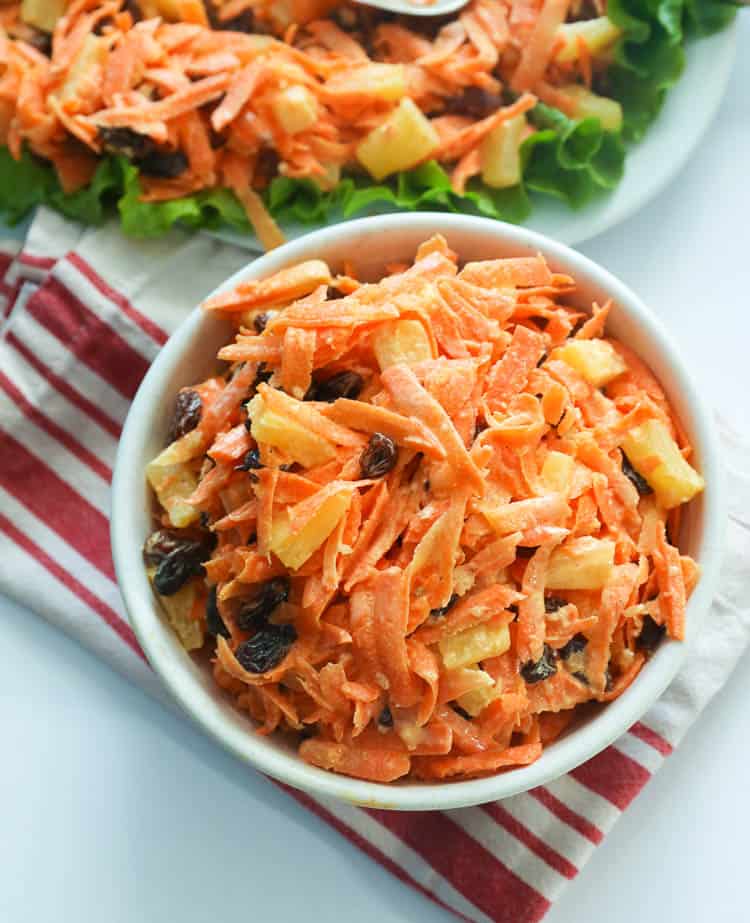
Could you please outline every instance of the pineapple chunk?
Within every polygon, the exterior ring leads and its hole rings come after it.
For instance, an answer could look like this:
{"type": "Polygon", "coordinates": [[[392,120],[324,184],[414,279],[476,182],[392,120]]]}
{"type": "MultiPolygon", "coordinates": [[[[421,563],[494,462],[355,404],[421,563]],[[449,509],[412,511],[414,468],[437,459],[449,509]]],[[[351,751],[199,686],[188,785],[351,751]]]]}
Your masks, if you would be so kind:
{"type": "Polygon", "coordinates": [[[315,467],[335,458],[335,449],[327,440],[298,423],[265,408],[261,398],[257,396],[247,405],[248,413],[252,421],[251,434],[257,443],[267,444],[278,449],[295,461],[307,467],[315,467]]]}
{"type": "Polygon", "coordinates": [[[510,636],[508,627],[506,623],[495,624],[488,622],[465,630],[441,640],[439,644],[440,651],[446,669],[451,670],[475,664],[482,660],[501,655],[510,648],[510,636]]]}
{"type": "Polygon", "coordinates": [[[585,536],[565,543],[554,551],[550,558],[545,587],[552,590],[563,589],[597,590],[602,588],[608,582],[614,561],[615,545],[613,541],[585,536]]]}
{"type": "Polygon", "coordinates": [[[588,51],[592,57],[597,57],[608,51],[614,43],[622,34],[622,30],[617,26],[606,16],[563,24],[558,28],[557,37],[563,41],[555,56],[555,60],[560,63],[568,63],[578,60],[579,54],[579,37],[584,40],[588,51]]]}
{"type": "Polygon", "coordinates": [[[627,371],[627,364],[608,342],[602,339],[580,340],[572,339],[551,352],[550,358],[560,360],[577,370],[586,381],[596,388],[602,387],[620,375],[627,371]]]}
{"type": "Polygon", "coordinates": [[[575,462],[572,456],[556,451],[549,451],[546,456],[542,468],[541,475],[542,483],[548,492],[557,493],[567,496],[575,462]]]}
{"type": "Polygon", "coordinates": [[[471,667],[467,669],[475,670],[483,679],[483,685],[458,697],[456,701],[458,705],[472,717],[476,716],[488,706],[500,693],[494,681],[491,676],[483,671],[478,667],[471,667]]]}
{"type": "Polygon", "coordinates": [[[68,0],[22,0],[21,9],[21,20],[29,25],[49,33],[53,32],[58,19],[62,17],[68,4],[68,0]]]}
{"type": "Polygon", "coordinates": [[[521,179],[521,160],[520,149],[527,120],[523,114],[498,125],[485,138],[480,149],[481,175],[485,184],[494,188],[505,188],[517,185],[521,179]]]}
{"type": "Polygon", "coordinates": [[[199,511],[186,501],[198,487],[198,477],[190,464],[183,462],[170,465],[158,464],[158,458],[147,465],[146,472],[148,481],[155,493],[159,502],[166,512],[172,525],[183,529],[199,519],[199,511]]]}
{"type": "Polygon", "coordinates": [[[328,79],[326,86],[334,101],[337,96],[346,101],[359,97],[373,98],[385,102],[397,102],[405,97],[407,90],[407,77],[403,64],[373,63],[362,66],[356,66],[338,71],[328,79]]]}
{"type": "Polygon", "coordinates": [[[140,0],[141,11],[144,18],[160,17],[170,22],[188,22],[204,26],[209,25],[203,0],[140,0]]]}
{"type": "Polygon", "coordinates": [[[582,119],[591,117],[599,119],[602,129],[611,132],[616,132],[621,129],[623,121],[623,113],[620,103],[610,98],[597,95],[581,85],[572,84],[560,89],[570,100],[574,107],[573,116],[578,119],[582,119]]]}
{"type": "Polygon", "coordinates": [[[399,105],[381,125],[371,131],[357,147],[356,154],[358,160],[375,180],[380,180],[393,173],[411,168],[427,158],[438,145],[439,139],[436,129],[409,97],[403,99],[399,105]]]}
{"type": "Polygon", "coordinates": [[[297,533],[292,533],[289,523],[288,513],[284,510],[275,517],[272,524],[270,548],[287,568],[295,570],[302,566],[317,549],[323,544],[347,511],[351,498],[351,491],[347,490],[333,495],[324,501],[311,519],[297,533]]]}
{"type": "Polygon", "coordinates": [[[316,99],[306,87],[298,84],[281,89],[272,96],[270,104],[274,117],[284,131],[290,135],[298,134],[314,125],[318,117],[318,108],[316,99]]]}
{"type": "Polygon", "coordinates": [[[621,442],[621,447],[632,465],[646,480],[653,489],[657,500],[662,507],[670,509],[688,501],[703,490],[705,485],[704,479],[684,458],[665,424],[658,420],[648,420],[628,433],[621,442]]]}
{"type": "Polygon", "coordinates": [[[377,328],[373,337],[373,346],[376,358],[382,370],[399,363],[410,364],[433,358],[430,341],[423,326],[419,321],[407,319],[384,323],[377,328]]]}
{"type": "MultiPolygon", "coordinates": [[[[170,625],[177,635],[183,648],[188,651],[196,650],[202,647],[204,642],[204,633],[202,623],[192,615],[198,595],[199,581],[189,580],[175,593],[169,596],[162,596],[154,589],[155,594],[166,615],[170,625]]],[[[152,584],[156,568],[152,567],[147,569],[147,574],[152,584]]]]}
{"type": "Polygon", "coordinates": [[[91,34],[87,35],[68,72],[64,83],[58,95],[61,102],[65,102],[76,97],[81,84],[86,80],[91,78],[91,71],[104,61],[108,52],[108,40],[91,34]]]}

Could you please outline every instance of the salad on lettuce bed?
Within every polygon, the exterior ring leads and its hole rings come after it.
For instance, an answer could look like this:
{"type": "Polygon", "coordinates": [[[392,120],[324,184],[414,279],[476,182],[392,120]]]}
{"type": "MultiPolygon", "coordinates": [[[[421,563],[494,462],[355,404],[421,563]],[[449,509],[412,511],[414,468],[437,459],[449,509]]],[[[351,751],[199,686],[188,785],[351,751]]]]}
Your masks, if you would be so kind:
{"type": "Polygon", "coordinates": [[[0,215],[13,224],[41,203],[88,224],[100,223],[116,208],[126,234],[158,237],[174,225],[255,232],[267,248],[283,240],[276,221],[320,222],[378,206],[466,211],[521,223],[530,212],[529,191],[556,196],[575,208],[615,186],[622,176],[627,143],[641,139],[683,69],[685,38],[710,34],[730,22],[736,7],[716,0],[473,0],[456,16],[437,18],[404,17],[334,0],[103,0],[25,0],[0,6],[0,198],[0,215]]]}

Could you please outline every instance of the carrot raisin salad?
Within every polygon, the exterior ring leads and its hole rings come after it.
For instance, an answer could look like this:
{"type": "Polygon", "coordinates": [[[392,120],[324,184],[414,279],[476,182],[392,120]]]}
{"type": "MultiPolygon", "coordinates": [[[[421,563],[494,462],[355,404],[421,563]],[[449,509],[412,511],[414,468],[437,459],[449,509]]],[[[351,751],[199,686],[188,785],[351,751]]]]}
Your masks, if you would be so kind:
{"type": "MultiPolygon", "coordinates": [[[[429,162],[448,170],[453,193],[461,196],[474,177],[492,191],[518,187],[523,177],[522,143],[543,128],[555,138],[555,119],[529,120],[538,100],[571,119],[598,118],[600,130],[617,133],[622,125],[621,104],[590,89],[612,60],[612,50],[623,31],[607,17],[603,0],[473,0],[456,16],[434,22],[396,16],[332,0],[228,0],[220,3],[198,0],[25,0],[0,4],[0,142],[18,162],[26,152],[54,167],[62,199],[92,185],[104,159],[121,157],[137,168],[141,203],[169,202],[219,188],[233,192],[264,245],[271,247],[283,240],[260,195],[275,177],[311,181],[321,190],[334,190],[345,176],[363,177],[373,184],[429,162]]],[[[600,145],[587,130],[585,163],[576,143],[568,145],[561,161],[575,161],[577,188],[591,179],[612,184],[622,150],[609,150],[607,168],[592,161],[600,145]]]]}
{"type": "Polygon", "coordinates": [[[574,279],[551,271],[541,256],[460,263],[441,236],[421,244],[412,265],[391,265],[379,283],[361,283],[350,265],[338,276],[322,261],[310,260],[209,299],[203,309],[232,321],[237,333],[218,353],[225,371],[178,393],[168,445],[146,470],[157,501],[156,527],[143,551],[153,585],[185,649],[209,653],[216,682],[265,734],[281,730],[298,736],[300,757],[328,770],[377,781],[470,777],[530,763],[575,719],[581,705],[611,701],[627,689],[663,636],[684,638],[686,601],[699,578],[696,564],[675,546],[681,507],[703,489],[703,480],[689,462],[690,448],[655,376],[626,345],[604,335],[610,305],[576,308],[574,279]]]}

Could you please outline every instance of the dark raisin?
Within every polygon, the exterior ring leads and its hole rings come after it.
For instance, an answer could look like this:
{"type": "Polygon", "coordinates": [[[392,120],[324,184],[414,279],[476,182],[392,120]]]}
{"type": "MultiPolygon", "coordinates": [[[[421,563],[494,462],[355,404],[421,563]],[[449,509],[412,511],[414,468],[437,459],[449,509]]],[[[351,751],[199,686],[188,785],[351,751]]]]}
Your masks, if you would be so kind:
{"type": "Polygon", "coordinates": [[[333,286],[328,286],[326,294],[326,300],[337,300],[344,297],[344,293],[340,289],[333,286]]]}
{"type": "Polygon", "coordinates": [[[386,727],[388,728],[393,727],[394,723],[393,715],[389,706],[385,706],[382,710],[378,718],[378,722],[382,727],[386,727]]]}
{"type": "Polygon", "coordinates": [[[297,638],[297,633],[293,625],[289,624],[278,625],[269,623],[238,647],[235,653],[236,658],[242,667],[249,672],[256,674],[265,673],[279,665],[284,659],[297,638]]]}
{"type": "Polygon", "coordinates": [[[273,312],[262,312],[262,313],[255,315],[253,319],[253,328],[258,334],[262,334],[273,315],[273,312]]]}
{"type": "Polygon", "coordinates": [[[126,127],[109,127],[101,126],[98,130],[98,139],[104,151],[112,154],[124,156],[129,159],[136,161],[148,156],[156,151],[156,146],[151,138],[126,127]]]}
{"type": "Polygon", "coordinates": [[[561,648],[558,651],[558,656],[563,659],[567,659],[573,655],[582,652],[588,644],[588,639],[581,633],[577,633],[561,648]]]}
{"type": "Polygon", "coordinates": [[[518,606],[514,604],[513,604],[509,606],[508,607],[508,611],[512,613],[514,616],[513,622],[514,621],[518,618],[519,612],[518,606]]]}
{"type": "Polygon", "coordinates": [[[155,531],[149,536],[144,544],[143,553],[145,562],[150,565],[157,565],[172,552],[177,548],[184,544],[185,538],[178,534],[165,529],[160,529],[155,531]]]}
{"type": "Polygon", "coordinates": [[[460,96],[453,97],[446,101],[446,111],[452,114],[465,115],[477,119],[481,119],[492,114],[503,106],[502,97],[476,86],[470,86],[465,88],[460,96]]]}
{"type": "Polygon", "coordinates": [[[225,639],[230,637],[230,633],[225,624],[218,609],[217,600],[217,590],[216,586],[210,587],[206,604],[206,626],[207,630],[211,635],[216,636],[222,635],[225,639]]]}
{"type": "Polygon", "coordinates": [[[272,147],[263,147],[256,158],[253,175],[253,185],[259,188],[265,188],[278,174],[280,158],[277,152],[272,147]]]}
{"type": "Polygon", "coordinates": [[[545,680],[554,675],[557,671],[557,667],[555,661],[555,653],[549,645],[545,644],[542,655],[537,662],[530,661],[524,664],[521,668],[520,672],[526,683],[533,684],[545,680]]]}
{"type": "Polygon", "coordinates": [[[364,384],[363,378],[355,372],[349,371],[343,371],[323,380],[313,382],[304,399],[330,403],[340,398],[355,399],[359,396],[364,384]]]}
{"type": "Polygon", "coordinates": [[[207,548],[197,542],[185,541],[165,557],[159,564],[154,577],[154,586],[157,592],[163,596],[174,595],[191,577],[205,574],[202,563],[208,556],[207,548]]]}
{"type": "Polygon", "coordinates": [[[624,452],[622,454],[622,470],[625,475],[633,484],[636,488],[639,495],[643,496],[653,493],[653,490],[646,480],[635,470],[624,452]]]}
{"type": "Polygon", "coordinates": [[[531,558],[536,551],[538,546],[530,547],[532,546],[517,546],[516,550],[516,554],[517,558],[522,559],[527,559],[531,558]]]}
{"type": "Polygon", "coordinates": [[[261,383],[267,383],[273,375],[273,369],[269,369],[263,361],[258,366],[254,386],[257,387],[261,383]]]}
{"type": "Polygon", "coordinates": [[[468,721],[471,720],[470,714],[464,709],[460,706],[454,703],[452,706],[453,710],[461,717],[468,721]]]}
{"type": "Polygon", "coordinates": [[[636,647],[640,650],[647,652],[653,652],[658,646],[665,634],[666,630],[665,625],[659,625],[650,615],[646,615],[643,620],[641,631],[636,641],[636,647]]]}
{"type": "Polygon", "coordinates": [[[23,41],[29,44],[41,53],[49,57],[51,56],[52,48],[52,37],[50,34],[30,26],[28,26],[28,32],[23,36],[23,41]]]}
{"type": "Polygon", "coordinates": [[[263,465],[260,459],[259,450],[255,448],[248,451],[240,464],[236,465],[234,470],[241,471],[248,471],[260,469],[263,465]]]}
{"type": "Polygon", "coordinates": [[[584,672],[578,671],[570,674],[580,682],[588,686],[589,682],[587,677],[584,672]]]}
{"type": "Polygon", "coordinates": [[[288,599],[290,586],[288,580],[284,578],[275,578],[257,586],[253,596],[243,602],[236,618],[237,624],[242,630],[256,630],[263,628],[268,618],[277,606],[288,599]]]}
{"type": "Polygon", "coordinates": [[[545,612],[549,614],[555,612],[559,609],[569,604],[568,601],[564,598],[553,596],[546,596],[544,602],[545,612]]]}
{"type": "Polygon", "coordinates": [[[390,472],[396,466],[398,455],[398,450],[393,440],[384,434],[376,432],[371,437],[360,458],[361,473],[363,478],[373,478],[382,477],[390,472]]]}
{"type": "Polygon", "coordinates": [[[434,618],[440,618],[445,616],[451,608],[455,605],[459,598],[458,594],[454,593],[444,606],[431,610],[430,615],[434,618]]]}
{"type": "Polygon", "coordinates": [[[189,164],[187,156],[181,151],[166,151],[157,149],[143,157],[138,158],[136,162],[141,173],[145,176],[163,179],[171,179],[179,177],[187,170],[189,164]]]}
{"type": "Polygon", "coordinates": [[[125,0],[123,11],[131,14],[134,22],[138,22],[144,17],[138,0],[125,0]]]}
{"type": "Polygon", "coordinates": [[[197,427],[201,419],[202,411],[202,401],[199,393],[191,389],[183,389],[177,395],[168,432],[168,442],[170,443],[180,438],[197,427]]]}

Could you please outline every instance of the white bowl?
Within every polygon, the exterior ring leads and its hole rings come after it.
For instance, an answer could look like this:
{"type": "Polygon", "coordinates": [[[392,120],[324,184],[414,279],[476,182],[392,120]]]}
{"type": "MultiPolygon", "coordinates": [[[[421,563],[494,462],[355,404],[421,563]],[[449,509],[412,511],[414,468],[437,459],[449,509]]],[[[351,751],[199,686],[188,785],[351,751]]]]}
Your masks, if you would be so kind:
{"type": "MultiPolygon", "coordinates": [[[[407,810],[450,809],[505,798],[553,780],[595,755],[636,722],[665,689],[684,660],[685,644],[670,641],[662,645],[628,690],[620,697],[547,748],[536,763],[477,780],[426,784],[408,781],[387,786],[329,773],[304,763],[283,738],[255,735],[251,720],[238,712],[215,684],[208,672],[185,653],[158,608],[144,571],[140,548],[151,529],[151,500],[144,476],[145,465],[165,443],[168,410],[179,387],[200,381],[216,368],[215,352],[229,337],[228,323],[195,309],[164,346],[142,383],[131,408],[120,443],[113,485],[112,546],[119,585],[135,632],[149,660],[175,698],[200,725],[239,758],[275,778],[306,791],[369,806],[407,810]]],[[[477,217],[422,213],[367,218],[312,233],[253,261],[219,289],[231,288],[242,280],[263,277],[304,259],[321,258],[338,270],[345,260],[353,260],[361,274],[375,278],[386,263],[412,259],[418,243],[439,231],[463,260],[543,253],[553,269],[572,275],[577,280],[580,305],[614,299],[607,331],[630,345],[651,367],[660,380],[695,449],[695,458],[707,481],[706,491],[685,511],[679,545],[699,562],[703,573],[687,607],[687,644],[700,631],[717,583],[723,525],[722,478],[717,440],[710,415],[679,353],[655,316],[630,290],[601,267],[571,249],[528,230],[477,217]]]]}

